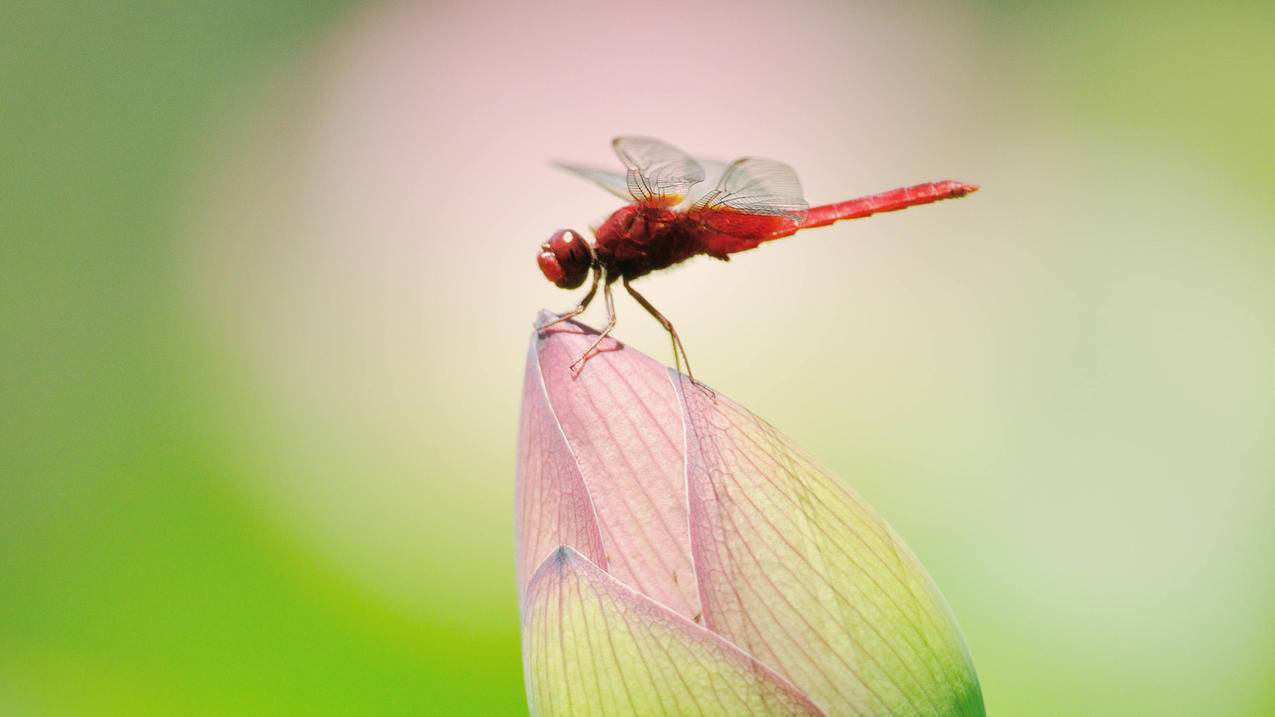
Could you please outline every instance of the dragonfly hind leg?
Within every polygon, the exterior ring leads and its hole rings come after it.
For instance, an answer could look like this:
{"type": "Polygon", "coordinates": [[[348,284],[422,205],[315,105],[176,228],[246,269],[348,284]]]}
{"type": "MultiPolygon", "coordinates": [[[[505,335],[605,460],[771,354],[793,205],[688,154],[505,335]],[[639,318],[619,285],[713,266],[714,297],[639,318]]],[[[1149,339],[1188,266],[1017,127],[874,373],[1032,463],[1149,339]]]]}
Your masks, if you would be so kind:
{"type": "Polygon", "coordinates": [[[672,323],[643,296],[632,287],[626,277],[623,282],[625,288],[635,300],[655,318],[670,335],[673,344],[675,368],[680,372],[683,361],[686,367],[686,372],[693,382],[698,383],[694,378],[688,356],[680,338],[672,323]]]}
{"type": "MultiPolygon", "coordinates": [[[[605,282],[603,292],[608,318],[606,327],[578,359],[571,364],[570,369],[574,374],[578,375],[589,358],[602,341],[608,337],[615,327],[617,321],[614,306],[611,282],[605,282]]],[[[594,293],[591,288],[590,297],[594,293]]],[[[596,290],[596,279],[594,288],[596,290]]]]}

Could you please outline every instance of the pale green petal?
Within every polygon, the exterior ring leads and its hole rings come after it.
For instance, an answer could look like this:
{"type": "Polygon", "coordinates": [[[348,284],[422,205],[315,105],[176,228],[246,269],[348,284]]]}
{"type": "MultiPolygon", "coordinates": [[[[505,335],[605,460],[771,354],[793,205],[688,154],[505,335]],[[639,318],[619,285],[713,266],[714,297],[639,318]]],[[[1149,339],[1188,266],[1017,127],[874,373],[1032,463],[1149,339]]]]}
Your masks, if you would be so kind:
{"type": "Polygon", "coordinates": [[[529,705],[533,717],[633,717],[697,715],[704,717],[736,717],[748,715],[823,715],[800,691],[730,643],[620,583],[572,549],[563,546],[541,565],[526,588],[523,619],[523,653],[529,705]]]}
{"type": "Polygon", "coordinates": [[[954,618],[923,568],[889,527],[871,508],[776,430],[724,396],[677,380],[685,412],[692,553],[701,593],[704,624],[790,680],[831,715],[983,715],[981,694],[973,666],[954,618]]]}

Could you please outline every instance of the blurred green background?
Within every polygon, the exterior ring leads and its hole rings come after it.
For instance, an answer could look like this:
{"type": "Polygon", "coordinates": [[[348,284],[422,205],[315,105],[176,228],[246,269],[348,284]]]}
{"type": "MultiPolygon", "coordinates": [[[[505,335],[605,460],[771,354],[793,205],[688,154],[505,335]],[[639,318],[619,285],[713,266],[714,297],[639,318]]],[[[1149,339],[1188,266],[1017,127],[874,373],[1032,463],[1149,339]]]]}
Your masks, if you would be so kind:
{"type": "MultiPolygon", "coordinates": [[[[521,363],[535,310],[573,303],[536,274],[534,249],[554,228],[598,222],[615,200],[546,166],[551,157],[610,164],[607,142],[614,133],[651,133],[706,157],[765,154],[794,164],[813,204],[944,176],[984,185],[973,198],[812,232],[720,263],[702,261],[645,281],[644,292],[679,325],[700,376],[783,429],[850,482],[890,520],[930,569],[963,625],[993,715],[1275,714],[1275,530],[1275,261],[1274,6],[1260,3],[875,5],[706,3],[661,5],[227,2],[8,3],[0,30],[0,714],[524,714],[512,556],[512,477],[521,363]]],[[[665,360],[668,346],[658,327],[624,298],[619,336],[665,360]]]]}

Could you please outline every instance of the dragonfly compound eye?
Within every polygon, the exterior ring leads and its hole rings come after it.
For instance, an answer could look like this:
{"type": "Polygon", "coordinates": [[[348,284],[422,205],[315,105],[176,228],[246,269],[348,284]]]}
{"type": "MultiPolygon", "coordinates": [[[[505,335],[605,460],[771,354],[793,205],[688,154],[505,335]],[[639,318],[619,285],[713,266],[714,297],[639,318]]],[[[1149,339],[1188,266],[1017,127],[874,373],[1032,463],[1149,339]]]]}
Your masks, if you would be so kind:
{"type": "Polygon", "coordinates": [[[587,276],[592,262],[591,254],[583,236],[572,230],[559,230],[552,235],[548,241],[541,245],[541,251],[537,258],[542,273],[554,284],[565,289],[573,289],[581,285],[587,276]]]}

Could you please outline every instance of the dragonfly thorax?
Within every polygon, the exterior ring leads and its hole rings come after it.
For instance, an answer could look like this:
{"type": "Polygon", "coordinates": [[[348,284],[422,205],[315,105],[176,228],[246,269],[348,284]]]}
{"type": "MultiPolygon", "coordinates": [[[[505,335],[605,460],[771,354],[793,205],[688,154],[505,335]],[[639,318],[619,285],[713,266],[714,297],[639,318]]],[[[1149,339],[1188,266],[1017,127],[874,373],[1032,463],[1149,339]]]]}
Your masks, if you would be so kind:
{"type": "Polygon", "coordinates": [[[599,261],[606,270],[609,279],[620,278],[633,279],[653,271],[669,267],[701,252],[695,240],[693,221],[683,212],[661,208],[630,205],[617,210],[598,228],[596,249],[599,261]]]}

